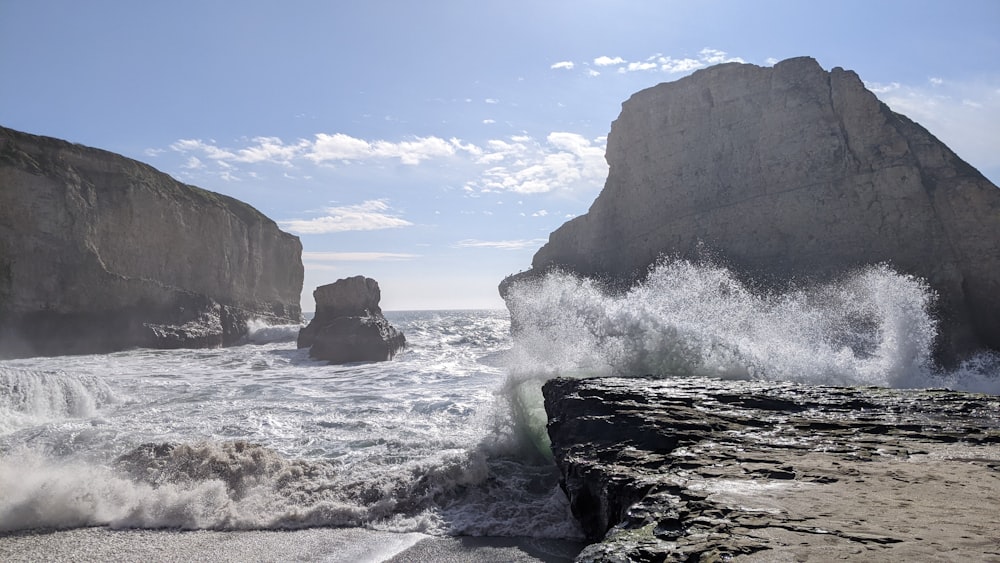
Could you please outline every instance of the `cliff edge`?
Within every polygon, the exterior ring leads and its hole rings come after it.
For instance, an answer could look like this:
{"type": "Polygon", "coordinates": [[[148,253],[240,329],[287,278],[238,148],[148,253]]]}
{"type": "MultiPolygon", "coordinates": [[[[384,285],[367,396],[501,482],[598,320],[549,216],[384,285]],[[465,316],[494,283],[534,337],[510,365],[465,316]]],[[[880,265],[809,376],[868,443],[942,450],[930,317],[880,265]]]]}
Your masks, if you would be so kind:
{"type": "Polygon", "coordinates": [[[865,265],[888,263],[896,270],[925,279],[938,296],[936,315],[940,323],[938,357],[948,363],[982,348],[1000,348],[1000,190],[926,130],[878,100],[854,72],[836,68],[827,72],[811,57],[788,59],[769,68],[733,62],[701,70],[687,77],[638,92],[625,102],[609,134],[606,157],[610,168],[605,187],[587,213],[562,225],[534,257],[531,270],[503,281],[501,294],[511,282],[557,267],[583,275],[629,283],[641,277],[662,256],[699,260],[704,248],[757,285],[776,287],[792,282],[801,285],[849,272],[865,265]]]}
{"type": "Polygon", "coordinates": [[[219,346],[235,343],[246,334],[248,319],[261,318],[278,323],[297,323],[302,319],[299,302],[303,279],[300,241],[251,206],[229,197],[186,185],[142,163],[112,153],[0,127],[0,357],[104,352],[138,346],[162,348],[219,346]]]}

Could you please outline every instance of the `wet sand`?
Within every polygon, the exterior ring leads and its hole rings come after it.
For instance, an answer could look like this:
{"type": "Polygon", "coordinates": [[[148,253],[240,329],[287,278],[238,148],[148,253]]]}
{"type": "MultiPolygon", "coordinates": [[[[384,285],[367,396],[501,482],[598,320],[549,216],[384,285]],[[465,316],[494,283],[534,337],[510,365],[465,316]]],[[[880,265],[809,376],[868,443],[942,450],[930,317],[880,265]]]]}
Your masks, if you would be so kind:
{"type": "Polygon", "coordinates": [[[0,535],[0,560],[7,563],[34,562],[89,562],[108,561],[131,562],[177,562],[204,561],[223,562],[316,561],[362,563],[390,562],[471,562],[475,563],[510,562],[570,562],[584,545],[573,542],[524,538],[506,538],[436,537],[418,533],[399,533],[354,529],[315,529],[292,531],[253,531],[241,532],[138,530],[111,530],[103,527],[73,530],[16,532],[0,535]]]}

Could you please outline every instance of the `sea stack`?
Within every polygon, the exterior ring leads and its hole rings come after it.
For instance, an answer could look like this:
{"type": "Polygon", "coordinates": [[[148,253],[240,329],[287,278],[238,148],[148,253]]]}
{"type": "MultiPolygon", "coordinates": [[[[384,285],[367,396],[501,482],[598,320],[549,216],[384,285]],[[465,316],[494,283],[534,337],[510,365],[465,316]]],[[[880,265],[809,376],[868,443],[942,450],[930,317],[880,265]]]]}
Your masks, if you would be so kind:
{"type": "Polygon", "coordinates": [[[700,260],[705,250],[757,286],[780,288],[792,282],[800,286],[846,274],[867,265],[886,263],[899,272],[923,278],[937,294],[938,359],[949,364],[984,348],[1000,348],[1000,190],[921,126],[891,110],[868,90],[855,72],[837,68],[827,72],[811,57],[788,59],[769,68],[733,62],[701,70],[679,80],[640,91],[626,101],[609,134],[606,157],[610,168],[605,187],[587,213],[560,226],[533,258],[531,271],[504,280],[501,293],[514,281],[538,275],[556,267],[580,274],[626,284],[641,278],[660,257],[700,260]]]}
{"type": "Polygon", "coordinates": [[[316,304],[315,316],[308,325],[301,330],[298,337],[298,348],[310,348],[310,357],[338,364],[356,362],[386,361],[392,359],[405,345],[405,337],[386,320],[379,306],[381,295],[380,288],[376,280],[362,276],[355,276],[317,287],[313,294],[316,304]]]}
{"type": "Polygon", "coordinates": [[[300,239],[279,229],[275,222],[241,201],[179,182],[145,164],[105,151],[0,127],[0,357],[100,353],[135,347],[211,347],[238,343],[247,333],[247,320],[260,319],[276,323],[300,323],[301,317],[299,302],[303,277],[300,239]]]}

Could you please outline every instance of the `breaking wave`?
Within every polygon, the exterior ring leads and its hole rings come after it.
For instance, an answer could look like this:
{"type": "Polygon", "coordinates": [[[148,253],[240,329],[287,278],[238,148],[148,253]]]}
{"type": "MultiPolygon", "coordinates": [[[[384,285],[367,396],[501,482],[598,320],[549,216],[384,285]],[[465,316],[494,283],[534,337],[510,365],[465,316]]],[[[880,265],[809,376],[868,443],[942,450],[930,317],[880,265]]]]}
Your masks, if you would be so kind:
{"type": "Polygon", "coordinates": [[[269,343],[295,341],[302,326],[301,324],[278,325],[271,325],[262,320],[255,319],[248,322],[247,342],[254,344],[265,344],[269,343]]]}
{"type": "Polygon", "coordinates": [[[818,384],[900,387],[950,386],[973,391],[1000,392],[1000,362],[995,356],[981,355],[948,374],[934,367],[932,356],[938,326],[930,311],[935,296],[923,280],[897,272],[887,265],[872,266],[825,284],[779,293],[754,291],[723,266],[677,260],[660,262],[651,269],[646,279],[624,294],[610,296],[593,281],[563,272],[552,272],[540,278],[513,284],[508,295],[513,323],[519,327],[513,352],[513,370],[540,380],[553,376],[645,375],[698,375],[728,378],[796,381],[818,384]]]}
{"type": "Polygon", "coordinates": [[[103,405],[117,402],[118,398],[110,386],[97,377],[59,372],[48,372],[0,367],[0,435],[28,426],[51,421],[69,418],[84,418],[94,416],[103,405]]]}
{"type": "Polygon", "coordinates": [[[61,462],[26,449],[0,458],[0,490],[6,491],[0,510],[0,531],[81,527],[203,529],[232,530],[359,526],[389,531],[482,535],[514,535],[563,538],[580,533],[566,518],[566,500],[557,497],[551,467],[532,468],[516,463],[505,469],[502,461],[475,450],[452,450],[431,458],[388,463],[359,472],[330,460],[287,459],[269,448],[244,442],[206,442],[190,444],[144,444],[122,455],[108,467],[72,459],[61,462]],[[518,480],[522,485],[491,488],[489,482],[502,477],[518,480]],[[532,495],[510,494],[523,489],[532,495]]]}

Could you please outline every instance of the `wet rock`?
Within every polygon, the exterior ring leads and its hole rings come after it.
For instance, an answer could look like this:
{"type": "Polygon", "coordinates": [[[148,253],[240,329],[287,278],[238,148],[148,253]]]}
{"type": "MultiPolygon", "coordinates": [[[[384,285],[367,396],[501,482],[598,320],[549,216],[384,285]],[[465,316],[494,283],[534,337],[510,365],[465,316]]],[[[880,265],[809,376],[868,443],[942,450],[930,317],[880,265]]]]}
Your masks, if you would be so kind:
{"type": "Polygon", "coordinates": [[[1000,556],[1000,397],[940,390],[911,391],[876,388],[846,388],[697,378],[602,378],[585,380],[555,379],[543,387],[553,453],[575,516],[593,542],[577,560],[585,561],[744,560],[748,561],[840,559],[923,560],[943,557],[971,560],[1000,556]]]}
{"type": "Polygon", "coordinates": [[[313,320],[300,331],[297,342],[299,348],[309,347],[311,357],[336,363],[391,360],[405,345],[405,336],[391,325],[385,318],[379,306],[381,294],[376,280],[359,275],[319,287],[313,292],[317,308],[313,320]]]}

